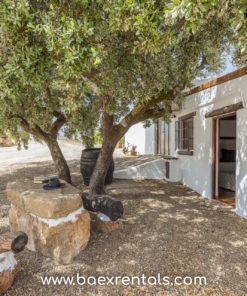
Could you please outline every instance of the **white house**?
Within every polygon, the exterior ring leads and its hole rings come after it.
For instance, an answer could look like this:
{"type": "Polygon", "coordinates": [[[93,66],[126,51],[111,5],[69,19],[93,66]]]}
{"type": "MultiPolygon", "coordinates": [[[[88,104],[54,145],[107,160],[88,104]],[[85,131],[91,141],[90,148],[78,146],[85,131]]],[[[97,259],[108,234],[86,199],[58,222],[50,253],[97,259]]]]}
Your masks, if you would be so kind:
{"type": "MultiPolygon", "coordinates": [[[[137,146],[137,151],[141,154],[157,154],[163,156],[152,161],[154,167],[158,167],[157,178],[163,178],[172,181],[181,181],[186,185],[209,199],[217,198],[236,207],[236,212],[240,215],[247,218],[247,97],[247,66],[231,73],[205,83],[191,90],[181,106],[175,110],[171,123],[166,123],[161,119],[147,129],[141,123],[132,127],[125,136],[126,142],[137,146]]],[[[128,176],[128,171],[118,173],[120,177],[128,176]]],[[[144,178],[149,176],[144,173],[144,178]]],[[[151,171],[150,165],[147,171],[151,171]]]]}

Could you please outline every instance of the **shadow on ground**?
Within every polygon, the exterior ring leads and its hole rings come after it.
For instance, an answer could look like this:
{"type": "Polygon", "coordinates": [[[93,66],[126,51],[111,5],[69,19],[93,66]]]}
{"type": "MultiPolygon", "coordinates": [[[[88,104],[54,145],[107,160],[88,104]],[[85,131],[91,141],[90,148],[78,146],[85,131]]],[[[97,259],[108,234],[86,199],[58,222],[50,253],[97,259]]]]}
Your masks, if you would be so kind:
{"type": "MultiPolygon", "coordinates": [[[[131,295],[247,295],[247,221],[239,217],[228,208],[215,201],[211,203],[183,185],[151,180],[115,180],[113,184],[108,187],[108,192],[122,200],[125,210],[123,222],[124,226],[122,230],[109,234],[91,233],[90,241],[86,249],[77,256],[72,264],[65,266],[55,264],[50,259],[26,250],[18,256],[23,268],[13,286],[6,295],[131,295]],[[122,275],[135,276],[143,274],[147,276],[160,274],[164,276],[205,276],[207,280],[207,286],[136,286],[80,286],[76,285],[43,287],[39,277],[53,275],[73,276],[78,273],[84,276],[118,276],[122,275]]],[[[32,178],[37,175],[54,172],[53,166],[49,162],[45,163],[31,163],[23,167],[14,166],[7,171],[0,173],[0,234],[8,229],[8,216],[9,203],[6,198],[5,190],[7,182],[19,178],[32,178]]],[[[85,189],[82,184],[78,162],[70,161],[73,184],[81,190],[85,189]]]]}

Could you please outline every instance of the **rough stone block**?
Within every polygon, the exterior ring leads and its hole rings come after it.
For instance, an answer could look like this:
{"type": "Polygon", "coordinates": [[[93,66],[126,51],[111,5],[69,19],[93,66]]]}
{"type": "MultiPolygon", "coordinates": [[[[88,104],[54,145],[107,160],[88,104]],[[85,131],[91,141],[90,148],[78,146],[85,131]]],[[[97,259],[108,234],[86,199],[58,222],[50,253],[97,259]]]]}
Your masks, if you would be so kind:
{"type": "Polygon", "coordinates": [[[45,218],[57,218],[66,216],[72,212],[76,210],[82,206],[82,200],[76,188],[67,183],[66,182],[64,187],[49,191],[43,189],[43,184],[36,184],[31,180],[25,179],[7,183],[7,196],[9,200],[12,204],[28,213],[31,213],[40,217],[45,218]]]}
{"type": "Polygon", "coordinates": [[[27,246],[29,250],[42,252],[41,253],[45,256],[52,258],[58,263],[65,264],[69,264],[78,253],[85,248],[89,240],[90,234],[90,214],[82,207],[65,217],[54,219],[41,218],[33,214],[27,213],[21,209],[13,205],[12,204],[9,214],[10,228],[16,231],[23,231],[27,234],[29,238],[27,246]]]}

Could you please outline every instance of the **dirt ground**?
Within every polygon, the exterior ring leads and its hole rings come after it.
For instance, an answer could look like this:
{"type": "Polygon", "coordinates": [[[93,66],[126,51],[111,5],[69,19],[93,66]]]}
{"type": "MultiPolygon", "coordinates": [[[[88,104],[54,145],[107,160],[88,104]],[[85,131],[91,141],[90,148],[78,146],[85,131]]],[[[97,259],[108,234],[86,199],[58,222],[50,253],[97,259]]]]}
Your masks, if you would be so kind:
{"type": "MultiPolygon", "coordinates": [[[[247,221],[241,218],[228,208],[215,201],[211,203],[191,190],[180,184],[173,184],[162,181],[145,180],[141,181],[127,180],[115,180],[113,184],[108,188],[108,192],[120,199],[124,203],[125,212],[123,220],[123,229],[109,234],[91,233],[90,241],[86,249],[77,256],[72,264],[64,266],[55,264],[49,259],[27,250],[16,256],[23,266],[12,288],[7,292],[6,296],[75,295],[188,295],[217,295],[228,296],[247,295],[247,221]],[[159,273],[163,276],[173,277],[178,276],[206,276],[208,285],[176,286],[126,286],[122,285],[112,286],[80,286],[76,285],[68,286],[42,286],[40,277],[52,275],[73,276],[78,273],[84,276],[137,276],[143,274],[147,276],[154,276],[159,273]]],[[[5,190],[7,182],[19,178],[31,178],[35,175],[50,173],[54,169],[49,162],[14,165],[4,171],[0,172],[0,234],[8,230],[8,217],[9,203],[6,198],[5,190]]],[[[79,189],[83,189],[78,162],[70,161],[70,166],[73,173],[73,182],[79,189]]]]}

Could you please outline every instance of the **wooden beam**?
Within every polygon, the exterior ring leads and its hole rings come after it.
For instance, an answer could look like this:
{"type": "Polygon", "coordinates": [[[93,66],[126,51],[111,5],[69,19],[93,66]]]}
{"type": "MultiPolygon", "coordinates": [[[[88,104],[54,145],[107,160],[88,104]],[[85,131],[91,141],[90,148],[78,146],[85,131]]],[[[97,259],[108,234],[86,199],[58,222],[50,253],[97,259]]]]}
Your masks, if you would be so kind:
{"type": "Polygon", "coordinates": [[[222,115],[231,113],[235,112],[240,109],[244,108],[243,104],[242,102],[238,102],[238,103],[226,106],[212,111],[206,113],[205,116],[207,118],[213,117],[217,117],[222,115]]]}
{"type": "Polygon", "coordinates": [[[201,91],[212,87],[223,83],[240,77],[246,75],[247,75],[247,66],[246,66],[242,68],[225,75],[210,81],[204,83],[190,90],[186,95],[187,96],[197,93],[201,91]]]}
{"type": "Polygon", "coordinates": [[[190,113],[180,117],[178,117],[178,120],[182,120],[190,118],[196,116],[196,112],[191,112],[193,113],[190,113]]]}
{"type": "Polygon", "coordinates": [[[212,123],[212,183],[211,192],[212,196],[211,197],[212,199],[216,199],[216,159],[217,161],[216,157],[217,149],[216,150],[217,140],[217,119],[211,119],[213,120],[212,123]]]}

